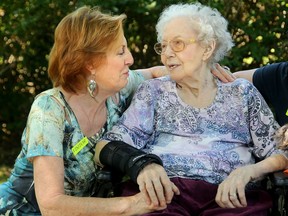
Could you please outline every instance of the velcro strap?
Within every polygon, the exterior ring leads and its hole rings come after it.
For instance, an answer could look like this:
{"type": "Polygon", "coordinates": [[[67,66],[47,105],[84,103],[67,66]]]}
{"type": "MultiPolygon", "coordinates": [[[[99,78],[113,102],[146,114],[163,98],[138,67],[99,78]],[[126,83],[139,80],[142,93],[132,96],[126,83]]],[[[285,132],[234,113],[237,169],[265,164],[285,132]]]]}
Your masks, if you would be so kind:
{"type": "Polygon", "coordinates": [[[111,141],[103,147],[101,151],[99,156],[100,162],[104,165],[122,172],[128,174],[133,181],[136,182],[139,172],[147,165],[151,163],[156,163],[162,166],[162,160],[156,155],[152,154],[148,154],[143,151],[136,148],[124,142],[120,141],[111,141]]]}

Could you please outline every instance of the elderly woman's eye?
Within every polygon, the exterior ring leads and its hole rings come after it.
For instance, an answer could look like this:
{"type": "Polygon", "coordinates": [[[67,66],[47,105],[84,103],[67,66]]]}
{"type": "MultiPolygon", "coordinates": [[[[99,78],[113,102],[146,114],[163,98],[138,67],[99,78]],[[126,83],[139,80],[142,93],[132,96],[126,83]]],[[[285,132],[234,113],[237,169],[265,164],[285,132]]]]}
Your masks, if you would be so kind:
{"type": "Polygon", "coordinates": [[[183,45],[183,41],[181,40],[173,40],[173,42],[172,42],[174,46],[179,47],[183,45]]]}
{"type": "Polygon", "coordinates": [[[164,43],[164,45],[162,42],[161,47],[163,49],[165,49],[167,46],[168,45],[164,43]]]}

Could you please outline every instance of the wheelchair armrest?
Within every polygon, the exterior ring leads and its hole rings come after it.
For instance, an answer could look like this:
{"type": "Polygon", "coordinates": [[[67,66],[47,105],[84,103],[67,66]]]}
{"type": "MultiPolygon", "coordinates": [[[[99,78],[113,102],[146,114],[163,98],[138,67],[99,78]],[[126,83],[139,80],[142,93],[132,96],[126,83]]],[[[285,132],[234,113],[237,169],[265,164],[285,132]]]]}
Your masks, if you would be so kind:
{"type": "Polygon", "coordinates": [[[286,174],[282,171],[280,171],[273,173],[271,176],[271,180],[273,185],[278,186],[288,186],[288,175],[286,174]]]}

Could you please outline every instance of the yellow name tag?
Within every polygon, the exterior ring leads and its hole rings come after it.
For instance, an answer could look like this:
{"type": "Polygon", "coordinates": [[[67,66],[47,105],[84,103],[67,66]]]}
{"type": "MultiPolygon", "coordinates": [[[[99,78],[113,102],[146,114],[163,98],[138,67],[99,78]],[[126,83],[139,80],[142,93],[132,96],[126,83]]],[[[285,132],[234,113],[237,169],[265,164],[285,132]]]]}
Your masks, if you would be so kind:
{"type": "Polygon", "coordinates": [[[287,117],[288,115],[288,110],[287,108],[286,115],[287,117]]]}
{"type": "Polygon", "coordinates": [[[88,139],[89,138],[85,137],[79,141],[72,149],[73,154],[76,156],[88,143],[88,139]]]}

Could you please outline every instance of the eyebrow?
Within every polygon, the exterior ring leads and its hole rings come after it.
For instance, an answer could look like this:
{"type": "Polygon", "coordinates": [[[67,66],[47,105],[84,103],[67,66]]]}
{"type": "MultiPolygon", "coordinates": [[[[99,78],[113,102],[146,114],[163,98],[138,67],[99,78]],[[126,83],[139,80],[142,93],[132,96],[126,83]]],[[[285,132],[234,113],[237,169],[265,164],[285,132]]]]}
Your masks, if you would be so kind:
{"type": "MultiPolygon", "coordinates": [[[[183,37],[179,35],[178,35],[174,37],[173,37],[170,41],[174,39],[181,38],[183,39],[183,37]]],[[[166,41],[168,40],[164,40],[162,41],[166,41]]]]}

